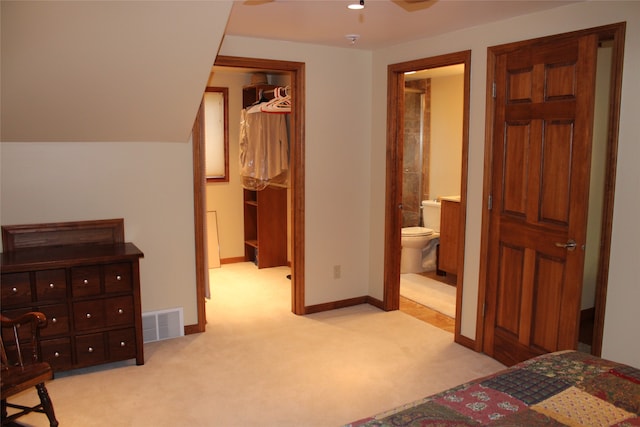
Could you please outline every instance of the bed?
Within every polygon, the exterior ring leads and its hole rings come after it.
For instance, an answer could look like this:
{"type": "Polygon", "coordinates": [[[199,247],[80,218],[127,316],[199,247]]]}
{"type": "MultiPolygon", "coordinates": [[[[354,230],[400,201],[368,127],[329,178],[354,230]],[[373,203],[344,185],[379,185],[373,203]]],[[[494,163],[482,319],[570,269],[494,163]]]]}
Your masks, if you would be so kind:
{"type": "Polygon", "coordinates": [[[486,377],[472,381],[392,410],[348,424],[344,427],[387,427],[410,426],[455,427],[486,425],[497,426],[640,426],[640,370],[629,366],[575,351],[564,351],[542,355],[486,377]]]}

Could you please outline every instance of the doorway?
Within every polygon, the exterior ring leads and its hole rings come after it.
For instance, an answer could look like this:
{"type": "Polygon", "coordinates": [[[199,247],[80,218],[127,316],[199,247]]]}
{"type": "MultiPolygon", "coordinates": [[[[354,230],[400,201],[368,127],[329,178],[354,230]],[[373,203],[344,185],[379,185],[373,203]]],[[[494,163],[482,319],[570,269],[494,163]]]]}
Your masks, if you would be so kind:
{"type": "MultiPolygon", "coordinates": [[[[291,309],[294,314],[305,315],[304,270],[305,261],[304,254],[304,199],[305,195],[304,180],[305,173],[304,154],[304,116],[305,94],[305,63],[297,62],[224,56],[217,56],[214,66],[270,71],[287,72],[291,77],[292,107],[291,105],[290,172],[291,200],[291,309]]],[[[208,272],[206,260],[205,190],[203,142],[196,135],[200,132],[194,132],[193,144],[194,158],[194,206],[196,246],[196,289],[198,322],[189,333],[203,332],[206,324],[205,297],[208,280],[208,272]]],[[[195,123],[194,129],[203,124],[195,123]]]]}
{"type": "MultiPolygon", "coordinates": [[[[459,232],[455,239],[455,250],[453,256],[458,266],[463,266],[464,254],[464,241],[467,169],[470,68],[471,51],[463,51],[455,53],[390,65],[388,69],[389,95],[387,142],[385,232],[385,247],[384,294],[383,309],[388,310],[397,310],[400,306],[401,250],[401,230],[407,222],[419,215],[419,209],[412,214],[410,205],[405,213],[403,195],[407,191],[403,188],[405,127],[405,73],[431,70],[458,65],[463,65],[463,83],[462,96],[460,181],[458,194],[450,194],[459,197],[460,208],[454,225],[459,232]]],[[[459,313],[463,280],[463,272],[461,267],[456,269],[455,282],[455,337],[460,335],[459,313]]],[[[421,190],[418,200],[440,196],[448,196],[449,194],[427,195],[421,190]]],[[[422,189],[430,186],[421,185],[422,189]]]]}
{"type": "Polygon", "coordinates": [[[577,348],[580,333],[581,297],[589,293],[583,279],[589,275],[585,267],[589,251],[595,249],[591,258],[596,265],[593,328],[590,353],[600,356],[601,350],[612,222],[624,27],[624,23],[488,48],[488,81],[494,82],[487,90],[488,107],[484,197],[486,209],[483,213],[481,268],[479,295],[485,310],[478,310],[478,335],[486,353],[509,365],[546,352],[577,348]],[[610,51],[605,65],[604,127],[602,145],[597,142],[597,113],[598,63],[605,48],[610,51]],[[589,228],[596,228],[595,240],[589,240],[589,228]],[[595,226],[589,227],[588,221],[597,218],[595,226]],[[591,173],[596,168],[601,170],[597,176],[591,173]]]}

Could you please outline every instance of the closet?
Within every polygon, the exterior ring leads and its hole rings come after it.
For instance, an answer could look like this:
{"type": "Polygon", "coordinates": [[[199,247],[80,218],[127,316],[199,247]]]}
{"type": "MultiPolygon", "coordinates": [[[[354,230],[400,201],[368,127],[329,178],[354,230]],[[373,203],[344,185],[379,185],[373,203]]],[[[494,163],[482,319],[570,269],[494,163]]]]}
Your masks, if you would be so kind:
{"type": "MultiPolygon", "coordinates": [[[[244,234],[245,260],[253,262],[260,268],[264,268],[287,265],[288,258],[287,253],[287,186],[280,184],[269,184],[262,188],[261,184],[254,189],[251,185],[243,187],[244,217],[244,234]]],[[[260,84],[243,87],[243,108],[247,109],[256,104],[262,99],[272,99],[274,90],[278,91],[278,87],[274,85],[260,84]]],[[[286,150],[288,157],[288,146],[286,150]]]]}

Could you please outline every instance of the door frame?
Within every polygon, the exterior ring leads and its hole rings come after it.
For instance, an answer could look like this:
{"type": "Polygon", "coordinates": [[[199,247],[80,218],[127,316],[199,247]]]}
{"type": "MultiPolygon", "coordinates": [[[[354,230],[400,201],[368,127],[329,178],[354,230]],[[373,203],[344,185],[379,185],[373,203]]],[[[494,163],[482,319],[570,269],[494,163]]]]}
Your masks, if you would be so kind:
{"type": "Polygon", "coordinates": [[[462,133],[462,156],[461,173],[459,233],[457,263],[460,267],[457,277],[456,290],[456,312],[454,340],[467,346],[473,345],[460,334],[461,323],[460,321],[463,284],[464,248],[466,215],[469,133],[469,118],[471,51],[467,50],[447,54],[388,65],[388,83],[386,183],[384,278],[384,292],[382,308],[387,311],[399,309],[400,295],[400,264],[402,213],[401,209],[402,193],[402,172],[403,136],[400,130],[404,115],[402,110],[405,72],[441,67],[459,64],[464,64],[463,114],[462,133]]]}
{"type": "MultiPolygon", "coordinates": [[[[216,56],[214,66],[245,68],[255,70],[289,72],[291,77],[292,101],[291,126],[290,163],[291,206],[291,245],[292,249],[291,282],[292,290],[291,309],[294,314],[301,315],[306,314],[305,299],[305,177],[305,130],[304,123],[305,101],[305,63],[287,61],[228,56],[216,56]]],[[[205,222],[206,200],[206,180],[204,176],[204,157],[203,142],[199,132],[193,132],[193,162],[194,212],[196,255],[196,289],[198,324],[185,327],[185,333],[204,332],[206,323],[205,298],[205,290],[208,283],[208,271],[206,259],[206,227],[205,222]]],[[[194,130],[201,127],[201,123],[195,123],[194,130]]]]}
{"type": "Polygon", "coordinates": [[[488,257],[490,220],[491,216],[489,211],[492,179],[493,139],[493,127],[495,108],[495,100],[492,95],[495,78],[495,69],[496,57],[501,54],[532,43],[575,38],[593,34],[597,35],[600,41],[613,41],[608,122],[606,170],[605,175],[605,194],[603,202],[603,215],[601,227],[602,237],[599,256],[595,303],[594,330],[592,344],[592,354],[601,357],[607,289],[615,188],[621,94],[624,42],[626,23],[622,22],[609,25],[522,41],[489,47],[487,51],[487,68],[485,142],[483,192],[483,206],[482,217],[479,280],[476,323],[476,341],[475,350],[480,351],[484,350],[484,337],[485,323],[484,308],[487,298],[486,290],[489,279],[488,257]]]}

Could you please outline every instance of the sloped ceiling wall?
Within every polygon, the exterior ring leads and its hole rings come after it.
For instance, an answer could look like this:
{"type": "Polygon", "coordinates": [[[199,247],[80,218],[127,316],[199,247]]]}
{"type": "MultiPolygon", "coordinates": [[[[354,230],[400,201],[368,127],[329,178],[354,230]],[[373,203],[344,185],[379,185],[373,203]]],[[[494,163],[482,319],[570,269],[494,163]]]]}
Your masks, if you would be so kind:
{"type": "Polygon", "coordinates": [[[128,141],[187,142],[206,82],[222,39],[233,1],[1,1],[1,107],[0,140],[5,141],[128,141]]]}

